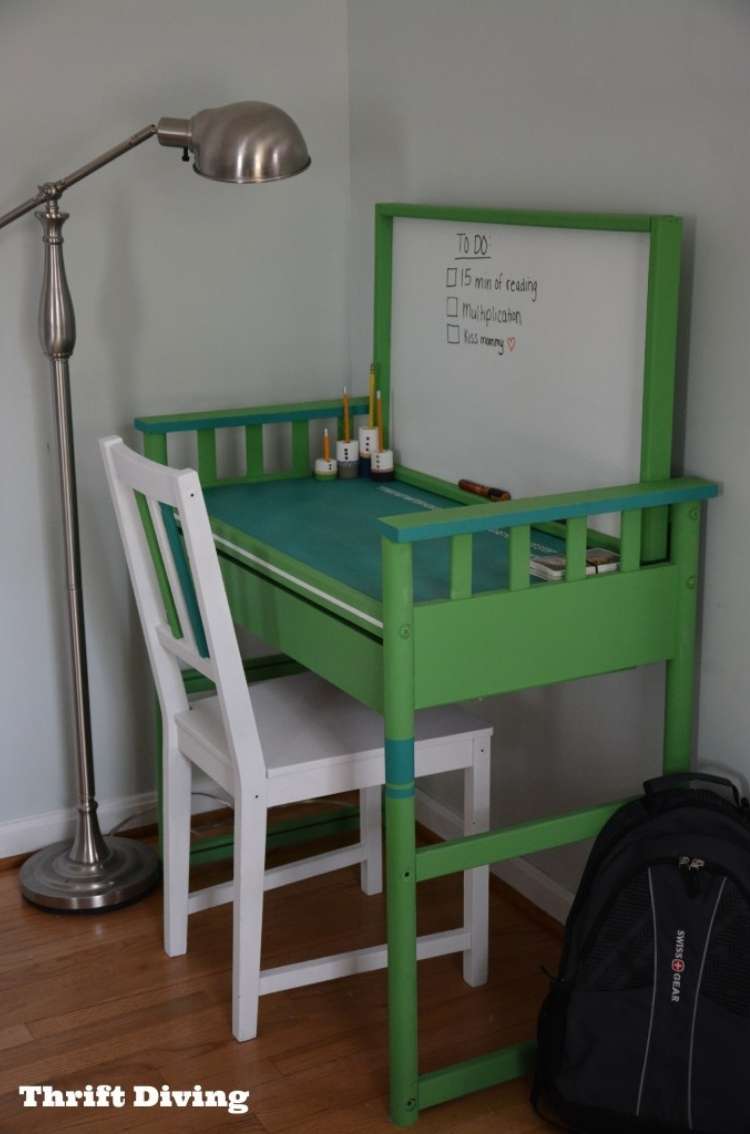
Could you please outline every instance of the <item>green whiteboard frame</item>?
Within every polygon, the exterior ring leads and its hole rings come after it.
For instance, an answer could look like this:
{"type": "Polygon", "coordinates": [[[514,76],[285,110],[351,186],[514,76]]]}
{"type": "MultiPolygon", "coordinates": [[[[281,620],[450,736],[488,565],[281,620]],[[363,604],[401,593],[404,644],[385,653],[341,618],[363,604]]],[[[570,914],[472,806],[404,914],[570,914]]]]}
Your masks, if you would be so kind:
{"type": "MultiPolygon", "coordinates": [[[[382,394],[386,439],[390,431],[391,387],[391,334],[393,267],[393,218],[405,218],[530,227],[648,233],[650,237],[642,400],[640,475],[642,484],[668,479],[672,472],[674,401],[682,232],[682,220],[678,216],[578,213],[396,203],[378,203],[375,207],[375,240],[373,361],[382,394]]],[[[651,513],[644,518],[643,553],[646,562],[664,558],[666,542],[667,515],[651,513]]]]}

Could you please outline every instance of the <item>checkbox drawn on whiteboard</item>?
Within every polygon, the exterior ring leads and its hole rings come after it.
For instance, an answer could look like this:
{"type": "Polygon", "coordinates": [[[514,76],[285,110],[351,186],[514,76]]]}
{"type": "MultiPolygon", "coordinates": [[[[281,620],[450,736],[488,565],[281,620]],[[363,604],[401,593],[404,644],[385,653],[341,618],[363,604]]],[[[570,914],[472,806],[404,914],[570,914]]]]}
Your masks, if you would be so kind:
{"type": "Polygon", "coordinates": [[[458,324],[449,324],[447,326],[447,343],[454,345],[460,343],[460,329],[458,324]]]}
{"type": "Polygon", "coordinates": [[[446,287],[457,287],[457,268],[453,267],[449,267],[446,271],[446,287]]]}
{"type": "Polygon", "coordinates": [[[446,300],[446,315],[449,317],[458,317],[458,296],[449,296],[446,300]]]}

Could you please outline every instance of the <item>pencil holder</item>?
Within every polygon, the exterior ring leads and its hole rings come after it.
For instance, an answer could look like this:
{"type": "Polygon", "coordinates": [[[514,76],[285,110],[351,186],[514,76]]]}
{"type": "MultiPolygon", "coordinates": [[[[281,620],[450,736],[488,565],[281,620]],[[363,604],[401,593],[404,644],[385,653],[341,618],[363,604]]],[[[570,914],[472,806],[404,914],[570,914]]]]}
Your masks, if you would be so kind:
{"type": "Polygon", "coordinates": [[[358,442],[353,440],[347,441],[339,440],[336,444],[336,453],[339,479],[355,479],[359,474],[359,446],[358,442]]]}
{"type": "Polygon", "coordinates": [[[378,449],[379,434],[377,428],[373,427],[360,427],[359,432],[359,451],[360,473],[363,475],[369,475],[370,471],[370,463],[372,454],[378,449]]]}
{"type": "Polygon", "coordinates": [[[393,450],[385,449],[373,453],[371,460],[371,477],[375,480],[382,481],[393,480],[395,476],[394,463],[394,455],[393,450]]]}
{"type": "Polygon", "coordinates": [[[316,458],[314,465],[314,479],[322,481],[331,481],[336,479],[337,473],[337,461],[332,459],[316,458]]]}

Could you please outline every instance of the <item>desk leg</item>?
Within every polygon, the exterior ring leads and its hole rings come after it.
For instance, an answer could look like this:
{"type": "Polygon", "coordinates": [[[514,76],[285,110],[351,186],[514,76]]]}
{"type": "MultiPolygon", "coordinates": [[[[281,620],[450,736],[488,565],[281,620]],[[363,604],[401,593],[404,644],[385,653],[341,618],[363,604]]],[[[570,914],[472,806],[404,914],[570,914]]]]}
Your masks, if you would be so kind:
{"type": "Polygon", "coordinates": [[[667,664],[663,768],[665,773],[690,770],[692,751],[694,720],[695,665],[700,521],[701,510],[698,502],[674,504],[671,511],[670,556],[679,571],[677,638],[675,655],[667,664]]]}
{"type": "Polygon", "coordinates": [[[383,539],[384,682],[386,785],[386,844],[390,1106],[392,1120],[400,1126],[410,1125],[417,1120],[418,1053],[415,804],[414,763],[414,669],[412,559],[410,545],[398,545],[383,539]]]}

